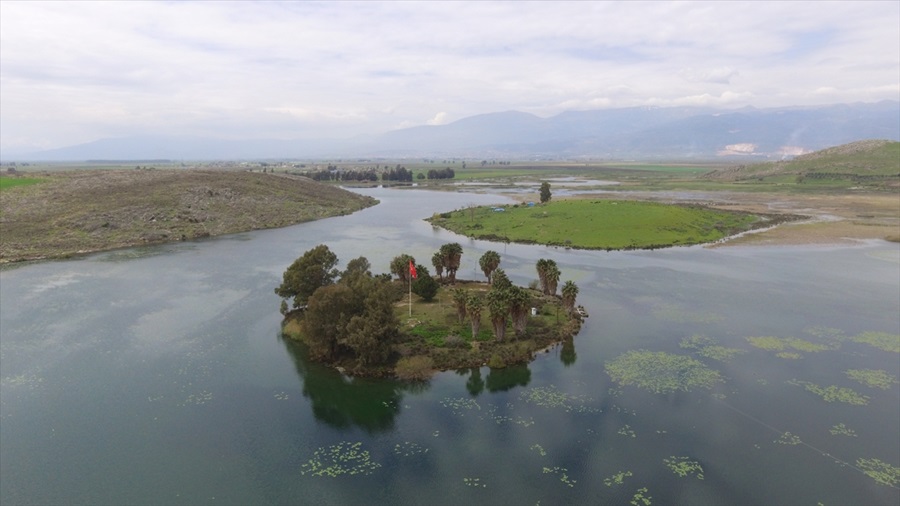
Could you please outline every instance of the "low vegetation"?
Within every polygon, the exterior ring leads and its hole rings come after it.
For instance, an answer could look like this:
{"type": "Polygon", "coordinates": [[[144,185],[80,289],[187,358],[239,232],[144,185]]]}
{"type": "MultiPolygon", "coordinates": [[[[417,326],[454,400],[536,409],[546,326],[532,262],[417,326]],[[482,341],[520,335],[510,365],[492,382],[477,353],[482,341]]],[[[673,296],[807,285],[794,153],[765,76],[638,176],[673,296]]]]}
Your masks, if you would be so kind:
{"type": "MultiPolygon", "coordinates": [[[[530,361],[541,350],[569,339],[580,330],[583,309],[574,305],[578,287],[570,281],[565,284],[562,298],[547,289],[540,291],[514,286],[499,267],[499,255],[489,251],[485,265],[495,269],[488,272],[491,282],[455,280],[453,273],[459,266],[463,251],[458,243],[450,243],[441,247],[434,257],[436,265],[451,273],[442,284],[429,275],[427,268],[405,253],[391,261],[391,274],[372,274],[364,256],[350,261],[343,272],[336,271],[337,257],[323,244],[306,252],[285,271],[282,284],[274,290],[282,298],[283,334],[307,344],[311,358],[361,376],[394,376],[406,379],[425,379],[435,371],[488,365],[493,369],[530,361]],[[436,290],[423,290],[423,286],[435,286],[436,290]],[[419,295],[411,301],[410,290],[419,295]]],[[[543,258],[539,265],[556,265],[543,258]]]]}
{"type": "Polygon", "coordinates": [[[0,206],[0,262],[66,257],[83,253],[133,246],[194,239],[257,229],[281,227],[301,222],[350,213],[375,204],[373,199],[301,177],[240,171],[176,169],[172,170],[131,169],[123,170],[63,171],[43,173],[39,178],[0,178],[3,184],[0,206]],[[11,183],[25,181],[33,184],[11,183]]]}
{"type": "Polygon", "coordinates": [[[590,249],[646,249],[713,242],[731,235],[755,228],[775,224],[774,217],[712,209],[696,205],[667,205],[652,201],[580,200],[553,201],[538,205],[516,205],[500,207],[474,207],[436,215],[428,220],[433,224],[470,237],[507,242],[533,243],[590,249]]]}

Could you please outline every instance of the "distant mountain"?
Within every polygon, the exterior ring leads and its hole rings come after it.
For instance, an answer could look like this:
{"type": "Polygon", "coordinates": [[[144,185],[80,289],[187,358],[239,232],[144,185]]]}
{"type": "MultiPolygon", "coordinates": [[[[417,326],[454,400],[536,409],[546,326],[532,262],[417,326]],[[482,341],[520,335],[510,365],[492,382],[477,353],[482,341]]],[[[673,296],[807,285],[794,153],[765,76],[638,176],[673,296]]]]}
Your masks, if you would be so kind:
{"type": "Polygon", "coordinates": [[[29,154],[20,158],[33,160],[162,159],[184,160],[223,159],[302,159],[332,157],[372,157],[577,158],[632,159],[781,159],[863,139],[900,140],[900,101],[873,102],[812,107],[724,110],[694,107],[642,107],[566,112],[547,118],[517,111],[499,112],[468,117],[446,125],[413,127],[389,132],[378,136],[343,140],[224,140],[177,137],[137,137],[121,139],[105,139],[81,145],[29,154]]]}

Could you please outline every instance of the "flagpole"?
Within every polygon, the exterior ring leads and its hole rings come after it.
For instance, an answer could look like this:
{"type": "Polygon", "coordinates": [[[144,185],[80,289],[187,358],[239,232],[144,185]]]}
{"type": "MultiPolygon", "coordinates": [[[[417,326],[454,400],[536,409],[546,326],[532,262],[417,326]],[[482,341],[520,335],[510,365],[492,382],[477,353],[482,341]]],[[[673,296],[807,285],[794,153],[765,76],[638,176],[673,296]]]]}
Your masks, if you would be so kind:
{"type": "Polygon", "coordinates": [[[411,283],[412,277],[410,274],[409,279],[409,318],[411,318],[411,283]]]}

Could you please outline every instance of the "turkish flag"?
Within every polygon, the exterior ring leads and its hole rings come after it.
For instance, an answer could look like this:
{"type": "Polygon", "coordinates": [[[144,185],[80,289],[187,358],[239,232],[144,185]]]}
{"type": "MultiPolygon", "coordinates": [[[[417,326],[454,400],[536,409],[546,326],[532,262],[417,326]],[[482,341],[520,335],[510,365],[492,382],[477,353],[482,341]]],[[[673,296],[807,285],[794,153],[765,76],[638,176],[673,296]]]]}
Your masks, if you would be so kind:
{"type": "Polygon", "coordinates": [[[409,264],[409,272],[411,276],[411,278],[415,279],[417,278],[417,274],[416,269],[412,261],[410,261],[409,264]]]}

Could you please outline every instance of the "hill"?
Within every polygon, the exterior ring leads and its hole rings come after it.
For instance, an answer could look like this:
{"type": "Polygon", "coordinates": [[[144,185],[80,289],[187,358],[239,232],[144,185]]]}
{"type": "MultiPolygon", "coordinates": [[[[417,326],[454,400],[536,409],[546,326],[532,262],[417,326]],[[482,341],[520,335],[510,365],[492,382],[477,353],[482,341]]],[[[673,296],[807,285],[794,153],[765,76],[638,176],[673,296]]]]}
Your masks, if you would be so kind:
{"type": "Polygon", "coordinates": [[[886,140],[865,140],[842,145],[799,156],[792,160],[741,166],[710,172],[704,178],[727,181],[758,181],[775,182],[779,181],[840,186],[900,187],[900,143],[886,140]]]}
{"type": "Polygon", "coordinates": [[[3,189],[0,204],[0,262],[63,257],[78,254],[124,247],[201,238],[258,229],[281,227],[301,222],[350,213],[375,204],[375,200],[336,187],[315,182],[304,177],[237,171],[145,170],[102,170],[30,174],[43,180],[38,184],[7,187],[3,189]]]}

